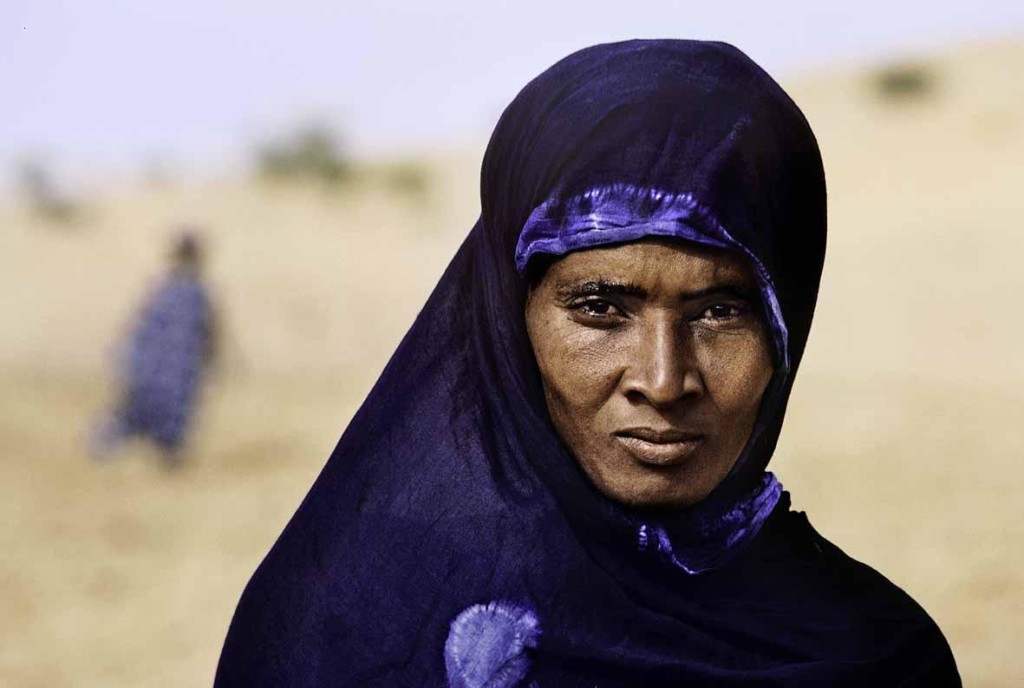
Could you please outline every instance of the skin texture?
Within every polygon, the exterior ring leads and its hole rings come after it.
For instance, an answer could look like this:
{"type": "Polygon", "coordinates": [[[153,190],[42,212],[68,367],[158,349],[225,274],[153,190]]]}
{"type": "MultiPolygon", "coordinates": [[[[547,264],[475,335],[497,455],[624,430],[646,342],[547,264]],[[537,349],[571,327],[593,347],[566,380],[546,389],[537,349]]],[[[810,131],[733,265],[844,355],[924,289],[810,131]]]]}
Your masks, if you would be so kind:
{"type": "Polygon", "coordinates": [[[727,476],[748,441],[772,372],[771,346],[759,304],[756,282],[745,260],[733,254],[677,240],[649,239],[574,252],[552,263],[529,291],[525,313],[528,333],[541,374],[547,405],[555,428],[592,483],[605,495],[624,504],[642,507],[681,507],[699,503],[727,476]]]}

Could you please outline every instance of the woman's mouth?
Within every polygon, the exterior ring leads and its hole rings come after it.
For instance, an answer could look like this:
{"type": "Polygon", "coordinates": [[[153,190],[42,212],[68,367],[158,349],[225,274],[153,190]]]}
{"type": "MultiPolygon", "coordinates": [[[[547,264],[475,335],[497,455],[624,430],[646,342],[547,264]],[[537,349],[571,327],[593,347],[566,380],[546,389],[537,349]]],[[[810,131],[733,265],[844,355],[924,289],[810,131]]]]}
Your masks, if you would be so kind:
{"type": "Polygon", "coordinates": [[[701,434],[668,429],[664,430],[642,427],[619,430],[612,435],[631,455],[644,464],[652,466],[674,466],[683,462],[695,453],[705,439],[701,434]]]}

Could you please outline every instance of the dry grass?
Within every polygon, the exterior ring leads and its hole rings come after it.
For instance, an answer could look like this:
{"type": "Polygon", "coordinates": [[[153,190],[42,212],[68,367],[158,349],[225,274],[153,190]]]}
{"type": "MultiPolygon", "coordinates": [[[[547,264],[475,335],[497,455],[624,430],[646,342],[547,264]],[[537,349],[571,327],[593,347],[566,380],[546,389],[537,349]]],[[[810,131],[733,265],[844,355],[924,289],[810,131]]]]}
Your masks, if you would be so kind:
{"type": "MultiPolygon", "coordinates": [[[[15,209],[0,216],[0,321],[0,445],[3,449],[0,547],[0,684],[27,687],[208,686],[231,611],[248,576],[298,503],[349,418],[476,216],[476,157],[431,160],[432,188],[416,202],[373,188],[331,195],[315,190],[239,186],[140,193],[99,200],[81,228],[55,233],[15,209]],[[104,401],[109,345],[149,279],[159,270],[168,224],[195,217],[210,225],[211,269],[227,324],[227,355],[207,396],[191,463],[180,473],[165,473],[145,447],[131,447],[114,462],[91,464],[82,453],[81,434],[104,401]]],[[[910,591],[936,618],[949,638],[969,686],[1014,686],[1024,680],[1024,660],[1011,644],[1024,630],[1024,530],[1018,507],[1023,490],[1024,326],[1019,317],[1024,280],[1018,257],[1024,249],[1024,90],[1022,45],[1004,44],[935,60],[933,98],[895,104],[876,101],[864,74],[851,71],[790,86],[820,136],[830,183],[830,248],[817,320],[774,468],[821,531],[910,591]]]]}

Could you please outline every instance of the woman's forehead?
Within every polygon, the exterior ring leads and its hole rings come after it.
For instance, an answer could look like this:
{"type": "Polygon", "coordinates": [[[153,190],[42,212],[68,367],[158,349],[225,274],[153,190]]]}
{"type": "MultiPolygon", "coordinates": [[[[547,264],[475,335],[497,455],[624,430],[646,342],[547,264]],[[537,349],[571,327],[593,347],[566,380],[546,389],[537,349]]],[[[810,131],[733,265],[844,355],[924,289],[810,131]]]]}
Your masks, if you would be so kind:
{"type": "Polygon", "coordinates": [[[678,240],[654,238],[645,240],[572,252],[551,264],[545,276],[550,279],[556,288],[593,280],[600,280],[637,285],[653,289],[659,286],[669,287],[673,286],[706,288],[714,285],[753,287],[757,283],[745,259],[735,253],[678,240]]]}

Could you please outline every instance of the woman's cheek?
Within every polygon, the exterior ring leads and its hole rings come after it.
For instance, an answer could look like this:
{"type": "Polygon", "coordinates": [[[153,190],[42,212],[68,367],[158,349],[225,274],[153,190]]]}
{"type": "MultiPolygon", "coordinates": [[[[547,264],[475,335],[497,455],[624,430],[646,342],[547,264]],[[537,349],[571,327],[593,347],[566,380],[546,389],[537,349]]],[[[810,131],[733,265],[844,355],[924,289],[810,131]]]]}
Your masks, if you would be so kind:
{"type": "Polygon", "coordinates": [[[772,365],[770,356],[764,351],[763,344],[755,337],[735,339],[705,355],[704,378],[710,394],[721,408],[730,410],[730,414],[736,414],[736,420],[746,422],[745,416],[755,413],[760,406],[762,396],[771,377],[772,365]]]}

